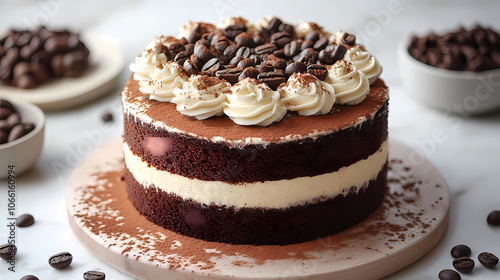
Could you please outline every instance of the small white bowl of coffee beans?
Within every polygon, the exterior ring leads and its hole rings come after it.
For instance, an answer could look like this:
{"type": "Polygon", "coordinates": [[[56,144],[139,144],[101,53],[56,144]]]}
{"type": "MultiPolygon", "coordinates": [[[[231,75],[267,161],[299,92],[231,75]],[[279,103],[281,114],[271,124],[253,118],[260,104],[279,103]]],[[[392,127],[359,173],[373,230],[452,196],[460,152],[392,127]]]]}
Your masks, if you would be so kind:
{"type": "Polygon", "coordinates": [[[491,28],[478,25],[468,30],[462,27],[448,33],[438,34],[432,32],[422,36],[413,35],[402,42],[399,48],[399,61],[402,79],[406,90],[414,99],[432,107],[448,112],[466,116],[493,112],[500,109],[500,34],[491,28]]]}
{"type": "Polygon", "coordinates": [[[6,99],[0,98],[0,178],[4,178],[20,174],[31,168],[38,158],[42,149],[44,137],[45,121],[45,115],[37,106],[20,100],[6,99]]]}

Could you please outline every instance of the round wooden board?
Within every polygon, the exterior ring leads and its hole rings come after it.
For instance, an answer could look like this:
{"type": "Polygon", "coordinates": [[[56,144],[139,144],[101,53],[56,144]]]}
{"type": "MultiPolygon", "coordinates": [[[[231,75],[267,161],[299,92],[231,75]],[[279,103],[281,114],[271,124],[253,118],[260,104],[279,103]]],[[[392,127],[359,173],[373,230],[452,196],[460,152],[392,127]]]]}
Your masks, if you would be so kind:
{"type": "Polygon", "coordinates": [[[368,219],[349,229],[335,235],[314,241],[284,246],[266,246],[234,245],[203,241],[175,234],[148,221],[136,211],[128,200],[124,183],[121,178],[123,167],[121,137],[117,137],[91,153],[74,171],[70,179],[66,199],[70,225],[78,238],[94,255],[123,272],[139,279],[342,279],[380,279],[414,262],[430,250],[441,238],[448,226],[449,190],[444,179],[436,168],[418,152],[394,140],[390,140],[388,190],[383,203],[368,219]]]}
{"type": "Polygon", "coordinates": [[[124,61],[120,50],[104,38],[93,34],[82,34],[82,41],[86,44],[90,51],[89,62],[89,67],[81,77],[75,78],[58,78],[41,85],[33,89],[24,89],[0,84],[0,97],[5,98],[18,98],[34,104],[44,110],[56,110],[65,109],[91,101],[102,95],[109,93],[117,87],[119,75],[123,68],[124,61]]]}

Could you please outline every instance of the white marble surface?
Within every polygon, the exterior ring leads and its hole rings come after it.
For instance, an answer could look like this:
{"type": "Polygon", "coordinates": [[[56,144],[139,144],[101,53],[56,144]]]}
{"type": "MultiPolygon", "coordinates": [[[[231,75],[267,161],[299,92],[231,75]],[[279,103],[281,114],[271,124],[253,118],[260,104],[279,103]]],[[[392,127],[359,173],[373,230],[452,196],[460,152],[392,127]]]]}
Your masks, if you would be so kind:
{"type": "MultiPolygon", "coordinates": [[[[258,1],[227,0],[209,1],[105,1],[47,0],[42,1],[24,0],[20,1],[1,1],[0,16],[0,33],[11,26],[20,27],[36,23],[44,23],[51,27],[65,25],[82,32],[95,32],[106,36],[119,45],[128,64],[156,34],[176,34],[178,27],[190,19],[217,22],[230,15],[243,15],[254,22],[269,14],[275,14],[292,23],[301,19],[318,22],[333,31],[341,29],[354,33],[381,62],[385,68],[382,76],[390,87],[391,96],[390,113],[390,136],[424,153],[440,170],[448,182],[451,192],[450,227],[441,242],[425,256],[415,263],[386,278],[391,279],[436,279],[440,270],[451,267],[450,249],[461,242],[471,246],[474,256],[485,250],[500,255],[500,230],[487,225],[485,219],[489,212],[500,207],[500,162],[500,112],[473,118],[445,114],[416,103],[405,94],[399,74],[396,51],[398,42],[411,32],[440,31],[451,30],[462,24],[469,27],[477,22],[500,30],[499,3],[495,1],[365,1],[258,1]],[[437,131],[443,135],[440,139],[432,137],[437,131]]],[[[0,262],[0,279],[18,279],[27,274],[37,275],[41,279],[81,279],[86,270],[103,270],[107,275],[107,279],[131,279],[90,254],[78,241],[71,231],[67,221],[64,195],[67,181],[72,170],[89,152],[108,140],[122,133],[120,102],[117,94],[131,73],[125,68],[120,78],[120,87],[103,98],[77,108],[47,113],[47,126],[44,146],[40,159],[30,172],[18,176],[16,184],[17,213],[33,213],[37,223],[30,228],[17,228],[15,237],[18,247],[15,273],[8,271],[9,263],[0,262]],[[58,271],[48,266],[47,260],[50,255],[62,251],[70,251],[75,259],[69,269],[58,271]],[[102,124],[101,115],[108,111],[114,113],[115,121],[110,124],[102,124]]],[[[7,226],[7,182],[0,179],[0,244],[7,243],[9,232],[7,226]]],[[[489,270],[477,263],[472,274],[463,275],[462,279],[500,279],[500,268],[489,270]]]]}

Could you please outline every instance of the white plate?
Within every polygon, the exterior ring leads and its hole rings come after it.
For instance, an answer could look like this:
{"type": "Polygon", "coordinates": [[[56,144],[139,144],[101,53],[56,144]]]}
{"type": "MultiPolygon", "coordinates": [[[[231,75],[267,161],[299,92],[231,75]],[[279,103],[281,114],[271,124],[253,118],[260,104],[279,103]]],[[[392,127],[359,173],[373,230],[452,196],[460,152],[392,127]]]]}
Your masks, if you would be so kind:
{"type": "Polygon", "coordinates": [[[314,241],[284,246],[267,246],[233,245],[204,241],[179,235],[151,223],[138,213],[128,200],[124,183],[120,178],[123,173],[122,138],[117,137],[90,154],[74,171],[70,179],[66,197],[67,208],[70,225],[78,238],[94,255],[123,272],[139,279],[244,279],[248,280],[297,279],[380,279],[412,263],[429,251],[443,236],[448,223],[449,191],[446,182],[435,167],[418,152],[394,140],[390,141],[389,175],[388,192],[381,207],[366,220],[338,234],[314,241]]]}
{"type": "Polygon", "coordinates": [[[94,34],[82,34],[82,40],[90,50],[89,63],[89,67],[83,76],[76,78],[62,78],[54,79],[33,89],[23,89],[11,86],[7,86],[0,83],[0,97],[22,99],[38,106],[44,110],[56,110],[69,108],[93,100],[99,96],[109,93],[116,88],[119,75],[122,71],[124,62],[120,50],[107,40],[94,34]]]}

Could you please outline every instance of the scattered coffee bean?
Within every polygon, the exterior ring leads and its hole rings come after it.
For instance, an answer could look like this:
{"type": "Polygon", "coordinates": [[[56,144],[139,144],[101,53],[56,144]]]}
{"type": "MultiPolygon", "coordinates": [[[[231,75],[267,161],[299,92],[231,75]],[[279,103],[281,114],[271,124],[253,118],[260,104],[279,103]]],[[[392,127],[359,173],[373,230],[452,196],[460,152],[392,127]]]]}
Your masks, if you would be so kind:
{"type": "Polygon", "coordinates": [[[500,211],[496,210],[494,211],[492,211],[487,217],[487,223],[494,226],[499,226],[500,224],[500,211]]]}
{"type": "Polygon", "coordinates": [[[307,67],[307,72],[313,75],[317,78],[322,81],[326,79],[328,75],[328,71],[326,67],[322,65],[318,64],[312,64],[307,67]]]}
{"type": "Polygon", "coordinates": [[[453,270],[449,269],[446,269],[439,272],[438,277],[441,280],[461,280],[461,277],[459,273],[453,270]]]}
{"type": "Polygon", "coordinates": [[[478,255],[478,259],[481,264],[485,267],[487,268],[491,268],[495,267],[498,263],[499,262],[499,258],[493,254],[488,252],[483,252],[478,255]]]}
{"type": "Polygon", "coordinates": [[[21,278],[19,279],[22,280],[39,280],[39,278],[33,275],[26,275],[21,278]]]}
{"type": "Polygon", "coordinates": [[[62,252],[51,256],[48,261],[50,266],[56,269],[62,269],[68,267],[71,263],[73,259],[73,256],[68,252],[62,252]]]}
{"type": "Polygon", "coordinates": [[[237,24],[226,27],[224,30],[224,34],[231,40],[234,40],[235,37],[241,33],[247,31],[247,27],[244,25],[237,24]]]}
{"type": "Polygon", "coordinates": [[[86,280],[105,280],[105,273],[98,271],[88,271],[83,274],[83,279],[86,280]]]}
{"type": "Polygon", "coordinates": [[[28,227],[34,224],[35,221],[33,216],[30,214],[22,214],[24,215],[20,215],[16,220],[16,224],[17,226],[22,228],[23,227],[28,227]]]}
{"type": "Polygon", "coordinates": [[[457,245],[452,248],[451,253],[452,257],[456,258],[463,257],[470,257],[471,253],[471,249],[467,245],[459,244],[461,245],[457,245]]]}
{"type": "Polygon", "coordinates": [[[270,43],[266,43],[266,44],[261,45],[255,48],[255,53],[258,54],[270,54],[277,50],[279,48],[274,44],[270,43]]]}
{"type": "Polygon", "coordinates": [[[197,73],[199,72],[197,64],[191,59],[188,59],[184,62],[183,67],[183,68],[186,74],[190,76],[191,75],[199,74],[197,73]]]}
{"type": "Polygon", "coordinates": [[[5,245],[0,245],[0,258],[5,259],[3,260],[8,260],[13,256],[15,256],[17,252],[17,248],[15,245],[11,244],[3,244],[5,245]]]}
{"type": "Polygon", "coordinates": [[[454,259],[452,263],[454,268],[458,271],[462,273],[468,273],[472,271],[474,267],[475,263],[471,258],[467,257],[462,257],[454,259]]]}
{"type": "Polygon", "coordinates": [[[107,112],[103,114],[101,118],[103,122],[104,121],[105,122],[109,122],[113,121],[114,117],[112,113],[108,112],[107,112]]]}
{"type": "Polygon", "coordinates": [[[342,59],[344,56],[347,50],[347,48],[343,45],[337,45],[334,49],[331,54],[332,60],[333,58],[333,63],[334,63],[338,60],[342,59]]]}
{"type": "Polygon", "coordinates": [[[304,40],[308,40],[314,42],[316,42],[319,38],[320,40],[320,34],[316,31],[310,31],[312,32],[308,32],[304,39],[304,40]]]}
{"type": "Polygon", "coordinates": [[[341,42],[344,44],[350,45],[351,46],[355,45],[356,39],[356,37],[354,35],[347,33],[346,32],[342,38],[341,42]]]}
{"type": "Polygon", "coordinates": [[[313,46],[314,49],[319,51],[320,50],[324,49],[328,44],[328,38],[324,37],[320,39],[315,42],[313,46]]]}

